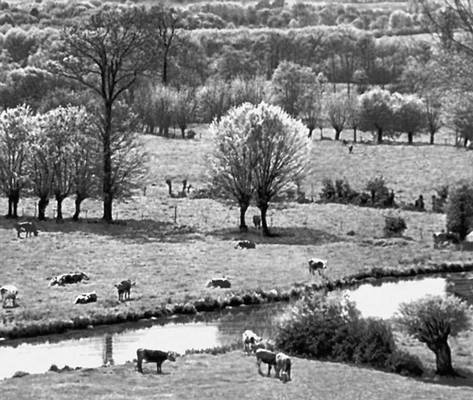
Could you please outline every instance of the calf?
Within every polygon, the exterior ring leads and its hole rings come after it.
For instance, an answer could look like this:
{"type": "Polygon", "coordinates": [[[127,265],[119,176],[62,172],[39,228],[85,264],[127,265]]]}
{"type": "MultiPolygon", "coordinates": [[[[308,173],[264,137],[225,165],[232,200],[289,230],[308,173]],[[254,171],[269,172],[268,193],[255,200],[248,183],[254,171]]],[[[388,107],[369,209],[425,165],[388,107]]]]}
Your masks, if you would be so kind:
{"type": "Polygon", "coordinates": [[[308,261],[309,267],[309,273],[311,274],[315,274],[315,270],[319,272],[319,274],[323,272],[323,270],[327,268],[327,260],[324,260],[316,258],[313,258],[308,261]]]}
{"type": "Polygon", "coordinates": [[[239,248],[242,249],[244,248],[249,249],[254,249],[256,246],[255,242],[248,240],[242,240],[244,241],[240,241],[235,245],[235,249],[239,248]]]}
{"type": "Polygon", "coordinates": [[[454,232],[446,232],[442,230],[441,232],[437,232],[433,233],[434,248],[438,248],[447,244],[452,243],[456,244],[460,243],[460,238],[458,233],[454,232]]]}
{"type": "Polygon", "coordinates": [[[7,301],[10,300],[10,306],[12,307],[17,307],[16,298],[18,294],[18,290],[15,286],[11,285],[5,285],[0,288],[0,296],[1,294],[3,308],[6,308],[7,301]]]}
{"type": "Polygon", "coordinates": [[[15,224],[15,228],[17,231],[17,237],[21,239],[22,239],[21,234],[21,232],[25,232],[25,238],[30,237],[32,233],[36,236],[38,236],[38,232],[36,226],[33,222],[20,222],[15,224]]]}
{"type": "Polygon", "coordinates": [[[92,293],[84,293],[78,296],[77,297],[74,303],[75,304],[85,304],[98,301],[97,300],[97,294],[94,292],[90,292],[92,293]]]}
{"type": "Polygon", "coordinates": [[[290,357],[285,354],[280,352],[276,354],[276,360],[275,358],[276,363],[275,368],[277,378],[278,377],[284,382],[292,380],[291,379],[291,361],[290,357]]]}
{"type": "Polygon", "coordinates": [[[83,280],[89,280],[89,278],[85,273],[81,272],[76,272],[72,273],[62,274],[55,277],[51,278],[49,285],[50,286],[58,285],[59,286],[63,286],[66,284],[71,284],[80,282],[83,280]]]}
{"type": "Polygon", "coordinates": [[[121,301],[125,300],[130,298],[131,287],[136,285],[136,282],[132,282],[131,280],[123,280],[119,284],[113,285],[117,288],[118,294],[118,300],[121,301]]]}
{"type": "Polygon", "coordinates": [[[256,361],[258,368],[258,372],[261,376],[262,375],[261,368],[260,369],[261,365],[262,362],[267,364],[268,366],[268,370],[267,375],[269,378],[271,369],[272,366],[276,367],[276,355],[274,352],[264,349],[259,349],[255,351],[256,357],[256,361]]]}
{"type": "Polygon", "coordinates": [[[156,362],[157,366],[157,375],[162,373],[161,367],[162,363],[166,360],[175,361],[178,353],[172,352],[166,352],[159,350],[152,350],[140,348],[137,351],[137,368],[140,373],[143,373],[142,364],[143,360],[147,362],[156,362]]]}
{"type": "Polygon", "coordinates": [[[231,287],[231,283],[228,278],[213,278],[207,282],[206,287],[221,288],[229,288],[231,287]]]}
{"type": "Polygon", "coordinates": [[[261,341],[263,339],[257,335],[257,334],[250,330],[245,330],[242,335],[243,351],[247,354],[248,354],[253,351],[253,349],[256,343],[261,341]]]}
{"type": "Polygon", "coordinates": [[[261,225],[261,217],[258,215],[253,215],[253,222],[256,229],[260,229],[261,225]]]}

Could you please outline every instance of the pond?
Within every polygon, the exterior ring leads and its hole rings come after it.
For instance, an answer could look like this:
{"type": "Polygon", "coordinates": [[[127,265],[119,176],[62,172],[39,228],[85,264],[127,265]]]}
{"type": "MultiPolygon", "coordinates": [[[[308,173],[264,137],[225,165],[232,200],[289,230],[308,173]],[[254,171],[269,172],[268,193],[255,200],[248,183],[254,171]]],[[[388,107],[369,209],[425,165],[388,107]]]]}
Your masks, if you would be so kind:
{"type": "MultiPolygon", "coordinates": [[[[0,342],[0,359],[9,361],[0,363],[0,379],[10,377],[17,371],[23,371],[31,373],[41,373],[47,371],[53,363],[60,368],[66,365],[70,367],[97,367],[109,364],[122,364],[136,357],[136,349],[140,347],[177,351],[182,354],[189,349],[203,349],[231,344],[239,341],[244,330],[251,329],[264,337],[273,337],[277,318],[291,305],[284,303],[273,303],[255,307],[241,307],[217,313],[207,313],[193,317],[180,317],[157,321],[144,321],[99,327],[91,330],[70,332],[66,334],[45,336],[27,340],[13,340],[0,342]]],[[[401,302],[410,301],[429,294],[436,295],[455,294],[473,304],[473,273],[460,273],[425,277],[421,279],[400,280],[395,282],[382,282],[375,285],[365,284],[354,289],[343,291],[346,296],[355,301],[363,316],[390,318],[401,302]]]]}

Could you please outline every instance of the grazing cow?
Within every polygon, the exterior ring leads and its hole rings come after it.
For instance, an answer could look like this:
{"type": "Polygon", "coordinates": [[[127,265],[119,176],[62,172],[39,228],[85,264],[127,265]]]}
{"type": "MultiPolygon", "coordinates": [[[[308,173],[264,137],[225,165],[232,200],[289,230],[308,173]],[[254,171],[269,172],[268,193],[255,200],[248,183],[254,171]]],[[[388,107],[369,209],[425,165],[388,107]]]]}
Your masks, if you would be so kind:
{"type": "Polygon", "coordinates": [[[221,278],[213,278],[207,282],[206,287],[221,288],[229,288],[231,287],[231,283],[228,278],[223,277],[221,278]]]}
{"type": "Polygon", "coordinates": [[[460,238],[458,233],[454,232],[445,232],[443,229],[441,232],[437,232],[433,233],[434,248],[438,248],[442,246],[447,245],[450,243],[452,243],[456,244],[460,243],[460,238]]]}
{"type": "Polygon", "coordinates": [[[253,215],[253,222],[256,229],[260,229],[261,227],[261,216],[259,215],[253,215]]]}
{"type": "Polygon", "coordinates": [[[130,295],[131,287],[136,285],[136,282],[132,282],[131,280],[124,280],[117,284],[113,285],[117,288],[118,294],[118,300],[121,301],[128,299],[130,299],[130,295]]]}
{"type": "Polygon", "coordinates": [[[36,226],[33,222],[20,222],[15,224],[15,228],[17,231],[17,237],[21,239],[22,239],[21,234],[23,232],[25,232],[25,238],[30,237],[32,233],[36,236],[38,236],[38,232],[36,226]]]}
{"type": "Polygon", "coordinates": [[[276,355],[274,352],[264,349],[259,349],[255,351],[256,357],[256,361],[258,368],[258,372],[261,376],[262,375],[261,368],[260,369],[261,365],[262,362],[268,365],[268,370],[267,375],[269,378],[271,369],[272,366],[276,367],[276,355]]]}
{"type": "Polygon", "coordinates": [[[76,272],[72,273],[62,274],[55,277],[51,278],[49,285],[50,286],[58,285],[59,286],[63,286],[66,284],[71,284],[80,282],[83,280],[89,280],[89,277],[83,272],[76,272]]]}
{"type": "Polygon", "coordinates": [[[17,307],[16,298],[18,294],[18,290],[15,286],[11,285],[5,285],[0,288],[0,293],[2,300],[3,308],[6,308],[7,301],[10,300],[10,306],[12,307],[17,307]]]}
{"type": "Polygon", "coordinates": [[[84,293],[78,296],[77,297],[74,303],[75,304],[85,304],[98,301],[97,300],[97,295],[95,292],[92,292],[88,293],[84,293]]]}
{"type": "Polygon", "coordinates": [[[248,240],[242,240],[244,241],[240,241],[235,245],[235,249],[239,248],[242,249],[254,249],[256,246],[255,242],[248,240]]]}
{"type": "Polygon", "coordinates": [[[278,377],[284,382],[290,381],[291,379],[291,361],[290,357],[285,354],[280,352],[276,354],[276,362],[275,369],[277,378],[278,377]]]}
{"type": "Polygon", "coordinates": [[[245,330],[242,335],[243,351],[248,354],[254,351],[254,345],[259,342],[263,339],[257,335],[257,334],[250,330],[245,330]]]}
{"type": "Polygon", "coordinates": [[[157,366],[157,375],[162,373],[161,367],[162,363],[166,360],[175,361],[178,355],[174,352],[166,352],[159,350],[152,350],[140,348],[137,351],[137,368],[140,373],[143,373],[142,364],[143,360],[147,362],[156,362],[157,366]]]}
{"type": "Polygon", "coordinates": [[[323,270],[327,268],[327,260],[324,260],[316,258],[313,258],[308,261],[309,267],[309,274],[315,274],[315,271],[318,271],[320,275],[323,271],[323,270]]]}

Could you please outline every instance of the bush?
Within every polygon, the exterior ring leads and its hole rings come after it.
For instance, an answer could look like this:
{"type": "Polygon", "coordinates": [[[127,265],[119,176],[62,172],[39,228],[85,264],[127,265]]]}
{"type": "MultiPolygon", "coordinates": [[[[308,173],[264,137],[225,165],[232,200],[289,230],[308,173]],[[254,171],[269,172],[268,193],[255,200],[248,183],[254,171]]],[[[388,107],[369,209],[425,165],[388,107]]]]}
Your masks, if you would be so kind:
{"type": "Polygon", "coordinates": [[[421,362],[419,358],[415,356],[405,352],[401,351],[396,351],[391,354],[387,361],[386,365],[386,369],[390,372],[397,373],[406,376],[410,376],[417,377],[422,376],[423,372],[423,367],[421,362]]]}
{"type": "Polygon", "coordinates": [[[436,189],[436,195],[432,196],[432,210],[433,212],[442,213],[445,211],[445,207],[447,200],[448,196],[449,186],[448,185],[444,185],[436,189]]]}
{"type": "Polygon", "coordinates": [[[383,176],[380,177],[376,177],[368,181],[366,186],[366,190],[370,193],[371,197],[371,205],[375,207],[394,207],[394,193],[388,189],[385,182],[383,176]]]}
{"type": "Polygon", "coordinates": [[[402,236],[403,232],[407,229],[407,226],[405,221],[402,217],[398,216],[397,217],[391,216],[385,216],[384,236],[387,237],[402,236]]]}
{"type": "Polygon", "coordinates": [[[447,225],[447,231],[455,232],[460,235],[460,240],[464,240],[469,231],[473,226],[473,185],[467,182],[463,182],[453,189],[449,195],[446,207],[447,225]]]}
{"type": "Polygon", "coordinates": [[[293,309],[280,321],[276,338],[276,346],[284,351],[292,354],[330,360],[356,363],[384,369],[396,349],[390,325],[386,321],[371,319],[363,319],[353,303],[345,299],[341,300],[332,296],[326,297],[319,294],[314,294],[298,301],[293,309]]]}

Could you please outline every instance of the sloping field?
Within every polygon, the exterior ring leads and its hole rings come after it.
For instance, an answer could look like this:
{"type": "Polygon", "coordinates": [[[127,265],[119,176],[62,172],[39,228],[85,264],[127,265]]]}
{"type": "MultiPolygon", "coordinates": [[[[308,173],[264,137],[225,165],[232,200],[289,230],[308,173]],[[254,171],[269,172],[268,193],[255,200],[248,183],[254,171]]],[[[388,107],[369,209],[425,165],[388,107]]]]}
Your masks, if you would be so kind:
{"type": "Polygon", "coordinates": [[[34,399],[74,400],[87,398],[97,400],[126,400],[177,399],[181,400],[196,399],[219,400],[223,399],[302,400],[316,399],[325,400],[392,400],[393,398],[401,400],[441,400],[445,399],[470,400],[473,396],[471,381],[466,379],[455,379],[443,381],[444,385],[435,384],[430,381],[420,381],[396,375],[334,363],[295,359],[293,364],[292,381],[284,384],[273,377],[269,378],[258,375],[254,358],[245,356],[239,352],[233,352],[221,355],[193,355],[180,358],[174,363],[164,362],[162,375],[156,376],[154,364],[145,365],[143,376],[137,373],[133,364],[108,368],[90,369],[72,372],[57,373],[51,372],[44,375],[30,376],[0,382],[3,400],[34,399]]]}

